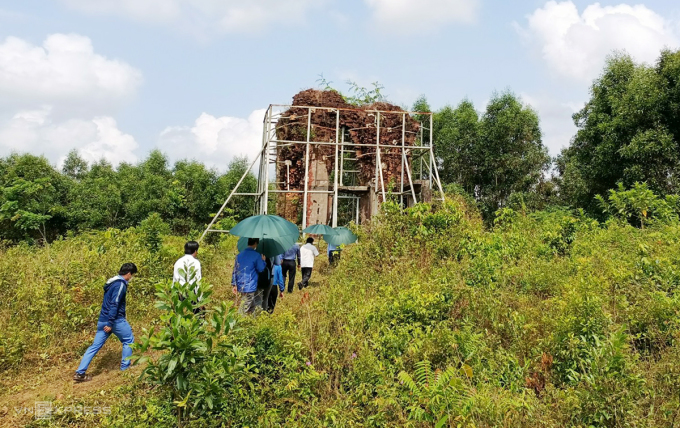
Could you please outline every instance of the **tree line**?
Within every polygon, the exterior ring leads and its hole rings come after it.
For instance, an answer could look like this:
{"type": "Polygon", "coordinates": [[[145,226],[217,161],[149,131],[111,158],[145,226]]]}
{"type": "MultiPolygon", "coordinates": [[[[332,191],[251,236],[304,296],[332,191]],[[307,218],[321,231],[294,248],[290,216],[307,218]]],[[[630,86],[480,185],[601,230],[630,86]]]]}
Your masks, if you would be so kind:
{"type": "MultiPolygon", "coordinates": [[[[247,159],[237,158],[230,162],[226,173],[219,173],[198,162],[182,160],[170,165],[167,156],[154,149],[145,160],[136,165],[124,163],[115,168],[103,159],[90,165],[74,151],[69,152],[60,171],[44,157],[27,154],[13,154],[0,160],[0,238],[7,240],[51,240],[70,231],[76,232],[92,229],[135,227],[150,216],[159,216],[169,224],[173,233],[184,235],[201,230],[217,211],[249,166],[247,159]]],[[[242,218],[252,214],[254,207],[253,197],[234,197],[226,210],[226,219],[242,218]]],[[[242,192],[255,192],[257,179],[250,173],[242,184],[242,192]]]]}
{"type": "MultiPolygon", "coordinates": [[[[555,205],[581,209],[596,217],[609,209],[604,202],[610,190],[643,189],[661,197],[680,194],[680,51],[663,50],[654,65],[639,64],[625,53],[616,53],[609,57],[603,71],[590,87],[590,100],[572,117],[578,129],[569,146],[552,160],[543,144],[538,113],[510,91],[493,94],[484,111],[479,112],[471,101],[464,100],[454,107],[447,105],[434,113],[433,137],[441,180],[448,190],[466,194],[475,200],[486,220],[490,222],[498,210],[507,207],[535,210],[555,205]]],[[[172,165],[160,151],[154,151],[138,165],[124,163],[115,168],[104,160],[89,165],[73,150],[59,171],[43,157],[26,154],[13,154],[0,160],[0,238],[6,240],[39,239],[50,240],[67,232],[93,229],[134,227],[155,212],[170,225],[172,232],[184,235],[204,226],[217,211],[248,166],[246,158],[238,158],[230,163],[227,172],[220,174],[195,161],[181,160],[172,165]]],[[[226,221],[234,221],[252,214],[254,201],[249,197],[236,197],[227,208],[226,221]]],[[[383,99],[379,84],[372,90],[358,91],[355,83],[351,90],[363,103],[383,99]]],[[[413,107],[413,111],[432,112],[427,99],[421,96],[413,107]]],[[[249,174],[241,191],[255,192],[257,178],[249,174]]],[[[647,197],[634,191],[629,200],[647,197]]]]}
{"type": "MultiPolygon", "coordinates": [[[[520,205],[525,208],[540,209],[553,205],[581,208],[594,216],[602,212],[600,200],[612,189],[633,188],[636,183],[645,183],[648,189],[661,196],[680,194],[680,51],[663,50],[654,65],[639,64],[625,53],[615,53],[609,57],[600,77],[594,81],[590,89],[590,98],[581,110],[572,116],[578,131],[569,144],[554,160],[550,158],[542,140],[538,114],[510,91],[493,95],[484,112],[480,114],[468,99],[454,107],[447,106],[435,112],[433,131],[440,176],[444,184],[451,185],[474,197],[488,221],[499,208],[520,205]]],[[[431,111],[425,97],[421,97],[413,107],[414,111],[431,111]]]]}

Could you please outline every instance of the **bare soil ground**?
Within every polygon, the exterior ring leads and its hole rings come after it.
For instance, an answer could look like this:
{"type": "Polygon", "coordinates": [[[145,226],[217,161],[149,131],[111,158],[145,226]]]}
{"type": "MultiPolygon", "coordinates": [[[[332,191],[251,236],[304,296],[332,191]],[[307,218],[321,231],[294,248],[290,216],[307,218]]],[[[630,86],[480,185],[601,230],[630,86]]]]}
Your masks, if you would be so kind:
{"type": "Polygon", "coordinates": [[[72,378],[79,361],[75,360],[64,360],[53,366],[44,370],[18,372],[0,381],[0,427],[13,427],[22,426],[34,419],[34,411],[36,402],[52,401],[53,406],[64,407],[77,404],[94,405],[101,405],[109,400],[114,402],[114,397],[107,397],[107,393],[119,386],[134,381],[139,375],[142,370],[141,366],[133,367],[124,372],[120,372],[121,345],[116,339],[110,339],[94,359],[88,373],[94,376],[92,381],[81,383],[75,383],[72,378]]]}

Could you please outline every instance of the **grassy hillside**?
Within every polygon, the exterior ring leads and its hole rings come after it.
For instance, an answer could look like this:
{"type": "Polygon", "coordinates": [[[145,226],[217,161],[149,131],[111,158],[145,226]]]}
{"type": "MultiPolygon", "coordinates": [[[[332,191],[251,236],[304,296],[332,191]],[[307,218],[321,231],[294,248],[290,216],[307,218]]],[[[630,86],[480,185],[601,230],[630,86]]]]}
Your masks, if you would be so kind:
{"type": "MultiPolygon", "coordinates": [[[[211,358],[197,362],[189,380],[194,390],[186,402],[185,426],[294,426],[304,427],[453,426],[562,427],[566,426],[641,427],[680,426],[680,351],[677,346],[680,330],[680,227],[675,220],[648,224],[644,230],[617,221],[601,224],[575,213],[556,211],[527,214],[504,209],[492,230],[484,230],[477,213],[456,197],[438,208],[421,205],[404,212],[387,203],[383,215],[359,230],[360,243],[348,248],[334,270],[321,262],[311,291],[286,296],[274,315],[241,320],[208,351],[211,358]],[[213,396],[209,406],[199,400],[213,396]]],[[[134,282],[128,310],[137,339],[142,336],[141,327],[158,323],[159,310],[151,309],[152,284],[170,275],[171,260],[179,253],[181,238],[169,238],[156,254],[133,231],[74,237],[38,250],[25,247],[6,248],[0,258],[2,276],[0,326],[4,386],[23,385],[45,364],[71,372],[89,341],[101,295],[101,282],[123,259],[144,260],[141,276],[134,282]]],[[[68,426],[163,427],[176,423],[171,385],[151,386],[147,381],[135,382],[135,375],[100,378],[102,390],[70,390],[55,401],[111,404],[111,414],[85,417],[58,416],[47,422],[19,419],[37,426],[68,426]]],[[[228,285],[235,242],[229,238],[203,251],[205,275],[214,285],[214,302],[230,299],[228,285]]],[[[102,368],[115,373],[119,343],[109,343],[113,355],[102,368]]],[[[1,398],[11,405],[11,392],[1,398]]]]}
{"type": "MultiPolygon", "coordinates": [[[[98,397],[96,402],[121,401],[115,394],[104,396],[101,391],[110,389],[112,385],[133,385],[139,369],[132,375],[120,376],[117,370],[120,357],[120,343],[112,337],[93,362],[91,369],[99,381],[84,385],[72,385],[71,378],[82,354],[92,341],[100,308],[104,282],[116,273],[122,262],[134,261],[141,270],[130,283],[127,313],[136,338],[141,335],[141,329],[158,323],[160,313],[154,306],[155,285],[171,278],[173,262],[182,255],[185,238],[158,235],[164,229],[163,224],[120,231],[113,229],[103,232],[93,232],[55,241],[47,247],[24,245],[0,247],[0,426],[17,426],[18,421],[25,422],[31,419],[15,411],[14,406],[32,408],[35,401],[47,400],[70,404],[89,403],[87,396],[94,391],[98,397]]],[[[214,280],[219,300],[232,298],[228,287],[235,251],[235,238],[230,237],[215,245],[206,245],[199,251],[204,267],[214,280]]],[[[89,418],[94,427],[100,418],[89,418]]]]}

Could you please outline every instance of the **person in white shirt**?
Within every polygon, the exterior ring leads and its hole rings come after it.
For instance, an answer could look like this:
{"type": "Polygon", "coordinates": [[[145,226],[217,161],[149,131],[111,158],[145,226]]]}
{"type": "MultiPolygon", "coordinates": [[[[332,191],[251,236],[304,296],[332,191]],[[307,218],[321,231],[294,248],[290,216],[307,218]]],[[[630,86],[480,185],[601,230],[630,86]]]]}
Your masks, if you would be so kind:
{"type": "Polygon", "coordinates": [[[309,286],[309,281],[311,277],[315,257],[319,256],[319,252],[317,248],[313,245],[314,239],[310,237],[306,239],[306,244],[300,247],[300,263],[302,274],[302,281],[298,285],[300,289],[309,286]]]}
{"type": "MultiPolygon", "coordinates": [[[[202,279],[201,264],[197,257],[199,246],[198,242],[194,241],[189,241],[184,245],[185,255],[178,260],[174,265],[173,284],[179,284],[184,285],[187,281],[197,283],[202,279]],[[185,273],[180,272],[181,270],[185,273]]],[[[199,295],[198,299],[200,302],[201,298],[199,295]]],[[[198,285],[195,290],[198,291],[198,285]]]]}

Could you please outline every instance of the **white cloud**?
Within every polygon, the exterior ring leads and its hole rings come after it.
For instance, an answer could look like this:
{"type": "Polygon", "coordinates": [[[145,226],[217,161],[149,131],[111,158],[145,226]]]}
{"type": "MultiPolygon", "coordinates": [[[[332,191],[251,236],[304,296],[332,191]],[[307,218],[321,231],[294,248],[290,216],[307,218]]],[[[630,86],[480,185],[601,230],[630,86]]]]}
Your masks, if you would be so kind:
{"type": "Polygon", "coordinates": [[[563,102],[557,101],[554,97],[547,95],[542,95],[534,96],[522,93],[521,97],[524,102],[528,104],[536,110],[539,116],[543,143],[548,149],[551,156],[555,156],[559,154],[563,148],[568,147],[572,138],[576,133],[577,129],[572,120],[572,115],[582,108],[582,104],[575,102],[563,102]]]}
{"type": "Polygon", "coordinates": [[[58,105],[72,110],[89,112],[107,110],[133,95],[142,82],[141,72],[123,62],[109,59],[95,53],[90,39],[76,34],[54,34],[47,37],[41,46],[36,46],[24,40],[14,37],[8,37],[0,46],[0,108],[30,108],[43,104],[58,105]]]}
{"type": "Polygon", "coordinates": [[[72,149],[77,149],[89,162],[104,158],[114,164],[124,161],[136,161],[134,151],[138,146],[133,137],[120,131],[111,115],[126,100],[135,94],[142,81],[141,72],[124,62],[109,59],[95,52],[90,38],[75,34],[54,34],[47,37],[40,47],[15,37],[9,37],[0,44],[0,155],[4,156],[14,151],[43,154],[54,163],[58,162],[72,149]]]}
{"type": "Polygon", "coordinates": [[[230,160],[237,156],[246,156],[252,161],[262,147],[262,132],[264,115],[266,110],[254,110],[248,118],[218,117],[205,113],[199,116],[192,127],[168,127],[160,135],[157,146],[174,161],[185,158],[200,161],[211,167],[223,170],[230,160]]]}
{"type": "Polygon", "coordinates": [[[284,23],[290,25],[298,24],[304,21],[307,11],[322,4],[325,0],[161,0],[60,0],[74,9],[96,14],[113,14],[145,22],[160,23],[177,27],[201,36],[206,36],[212,33],[255,33],[268,29],[273,23],[284,23]]]}
{"type": "Polygon", "coordinates": [[[540,47],[542,56],[551,68],[561,75],[584,81],[588,81],[596,77],[602,69],[606,56],[614,50],[625,50],[637,60],[651,63],[658,57],[659,51],[665,47],[679,46],[680,36],[673,24],[652,10],[643,5],[633,5],[622,4],[615,6],[602,6],[598,3],[587,6],[581,15],[575,4],[571,1],[560,2],[550,1],[528,16],[528,28],[523,28],[515,23],[517,30],[530,41],[535,43],[540,47]]]}
{"type": "Polygon", "coordinates": [[[471,23],[476,20],[480,2],[479,0],[364,0],[373,11],[373,19],[381,28],[390,30],[399,33],[409,33],[432,30],[450,23],[471,23]]]}
{"type": "Polygon", "coordinates": [[[155,22],[170,22],[181,17],[181,1],[175,0],[62,0],[62,2],[71,7],[85,12],[97,14],[117,14],[127,16],[134,19],[155,22]]]}
{"type": "Polygon", "coordinates": [[[122,162],[134,163],[137,159],[134,152],[138,146],[134,138],[130,134],[125,134],[117,128],[117,122],[111,117],[96,117],[90,122],[96,126],[96,133],[95,138],[89,140],[79,151],[84,158],[92,161],[103,158],[115,165],[122,162]]]}
{"type": "Polygon", "coordinates": [[[53,162],[62,163],[66,153],[75,147],[83,158],[91,162],[97,161],[103,158],[116,165],[122,162],[135,162],[137,158],[134,152],[138,145],[133,137],[120,131],[115,120],[107,116],[95,117],[91,120],[75,119],[70,119],[63,121],[55,121],[52,116],[52,108],[48,106],[35,110],[20,111],[9,120],[0,124],[0,148],[4,153],[17,152],[25,152],[44,155],[53,162]]]}

